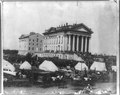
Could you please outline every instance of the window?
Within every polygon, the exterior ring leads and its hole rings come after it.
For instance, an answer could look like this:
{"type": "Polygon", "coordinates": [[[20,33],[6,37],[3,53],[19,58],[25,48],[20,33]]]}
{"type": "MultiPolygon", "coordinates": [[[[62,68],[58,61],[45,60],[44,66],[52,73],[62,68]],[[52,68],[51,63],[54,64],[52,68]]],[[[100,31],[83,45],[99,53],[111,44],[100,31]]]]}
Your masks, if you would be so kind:
{"type": "Polygon", "coordinates": [[[30,46],[29,49],[30,51],[30,46]]]}
{"type": "Polygon", "coordinates": [[[38,49],[41,51],[41,48],[38,49]]]}
{"type": "Polygon", "coordinates": [[[37,43],[39,39],[37,37],[37,43]]]}
{"type": "Polygon", "coordinates": [[[31,41],[31,39],[28,40],[31,41]]]}
{"type": "Polygon", "coordinates": [[[34,47],[32,47],[32,50],[34,50],[34,47]]]}
{"type": "Polygon", "coordinates": [[[34,38],[33,41],[34,43],[34,38]]]}

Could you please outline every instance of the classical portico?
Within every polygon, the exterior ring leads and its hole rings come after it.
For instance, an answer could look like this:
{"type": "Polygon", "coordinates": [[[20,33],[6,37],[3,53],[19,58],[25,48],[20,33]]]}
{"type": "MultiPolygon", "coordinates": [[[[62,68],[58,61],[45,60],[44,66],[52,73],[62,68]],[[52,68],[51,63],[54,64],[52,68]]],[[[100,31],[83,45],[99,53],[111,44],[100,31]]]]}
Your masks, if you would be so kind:
{"type": "Polygon", "coordinates": [[[77,24],[69,25],[67,24],[63,26],[59,27],[52,27],[49,29],[44,33],[43,33],[45,36],[45,43],[43,43],[44,45],[43,44],[43,49],[44,51],[61,52],[61,51],[63,52],[67,51],[78,52],[89,52],[89,48],[91,36],[92,32],[93,33],[90,28],[89,28],[85,25],[82,23],[81,24],[77,24]]]}
{"type": "Polygon", "coordinates": [[[89,45],[90,37],[88,36],[78,35],[70,34],[66,36],[68,40],[67,39],[68,43],[67,41],[68,45],[66,46],[68,46],[67,51],[75,51],[84,52],[88,52],[89,50],[89,45]]]}

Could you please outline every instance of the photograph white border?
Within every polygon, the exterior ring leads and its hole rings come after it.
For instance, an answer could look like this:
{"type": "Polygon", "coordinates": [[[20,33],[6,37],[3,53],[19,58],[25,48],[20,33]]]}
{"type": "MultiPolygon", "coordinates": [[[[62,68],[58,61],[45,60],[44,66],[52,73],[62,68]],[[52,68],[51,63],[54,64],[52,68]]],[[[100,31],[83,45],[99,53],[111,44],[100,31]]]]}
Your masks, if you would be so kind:
{"type": "MultiPolygon", "coordinates": [[[[120,55],[119,56],[120,52],[119,54],[120,50],[120,48],[119,43],[120,45],[120,41],[119,38],[120,40],[119,35],[120,35],[119,30],[119,21],[117,22],[118,26],[117,31],[119,31],[115,34],[117,35],[116,41],[118,44],[117,48],[118,46],[117,51],[117,59],[116,57],[117,63],[117,93],[115,94],[120,95],[120,87],[119,89],[120,83],[120,72],[119,74],[120,71],[119,66],[120,68],[120,63],[119,59],[120,55]]],[[[25,2],[35,2],[33,1],[37,2],[36,1],[40,2],[44,0],[36,0],[32,1],[34,0],[2,0],[0,1],[1,7],[1,58],[2,60],[3,58],[3,30],[2,32],[3,28],[2,28],[4,21],[2,19],[3,15],[2,12],[3,12],[2,8],[2,4],[5,2],[22,2],[20,1],[25,2]]],[[[3,69],[1,69],[2,72],[1,73],[2,77],[1,82],[1,91],[0,95],[2,95],[4,91],[3,90],[3,69]]],[[[119,0],[115,1],[117,2],[116,5],[117,3],[117,8],[119,8],[119,0]]],[[[91,1],[91,2],[95,0],[84,0],[87,1],[91,1]]],[[[45,0],[46,1],[55,1],[53,0],[45,0]]],[[[57,1],[65,1],[63,0],[54,0],[57,1]]],[[[73,0],[64,0],[67,1],[75,1],[73,0]]],[[[83,0],[75,0],[78,1],[85,1],[83,0]]],[[[1,64],[2,63],[2,61],[1,59],[1,64]]],[[[2,67],[3,65],[2,64],[1,65],[2,67]]]]}

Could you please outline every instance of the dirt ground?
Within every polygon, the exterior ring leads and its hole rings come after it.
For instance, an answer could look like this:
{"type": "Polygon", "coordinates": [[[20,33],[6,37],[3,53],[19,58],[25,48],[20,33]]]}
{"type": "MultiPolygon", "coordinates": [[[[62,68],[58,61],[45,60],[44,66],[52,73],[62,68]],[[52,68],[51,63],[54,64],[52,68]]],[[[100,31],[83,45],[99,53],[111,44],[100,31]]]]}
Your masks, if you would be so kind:
{"type": "MultiPolygon", "coordinates": [[[[54,86],[50,87],[42,87],[38,86],[24,87],[4,87],[4,94],[2,95],[66,95],[64,94],[69,95],[76,95],[72,93],[74,93],[79,91],[84,88],[80,86],[72,86],[68,84],[69,85],[67,85],[63,87],[54,86]]],[[[97,91],[99,89],[104,90],[108,89],[111,90],[114,95],[116,92],[116,83],[98,83],[96,84],[92,87],[94,91],[97,91]]],[[[78,95],[82,95],[80,94],[75,94],[78,95]]],[[[85,94],[83,95],[87,95],[89,94],[85,94]]]]}

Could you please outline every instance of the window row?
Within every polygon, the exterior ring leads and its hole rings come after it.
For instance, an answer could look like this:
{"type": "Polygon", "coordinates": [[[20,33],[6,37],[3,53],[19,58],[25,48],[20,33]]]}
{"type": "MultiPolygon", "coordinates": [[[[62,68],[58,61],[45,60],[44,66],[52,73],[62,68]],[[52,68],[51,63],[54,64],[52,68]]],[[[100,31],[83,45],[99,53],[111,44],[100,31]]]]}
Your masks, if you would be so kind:
{"type": "Polygon", "coordinates": [[[32,51],[36,50],[35,51],[41,51],[42,49],[43,48],[39,48],[40,49],[38,50],[39,49],[35,47],[29,47],[29,50],[34,50],[32,51]]]}
{"type": "Polygon", "coordinates": [[[63,37],[60,39],[48,39],[44,40],[44,44],[63,44],[63,37]]]}
{"type": "Polygon", "coordinates": [[[37,45],[38,47],[38,43],[29,43],[29,45],[37,45]]]}
{"type": "Polygon", "coordinates": [[[59,51],[64,49],[63,46],[46,46],[45,45],[44,50],[59,50],[59,51]]]}
{"type": "MultiPolygon", "coordinates": [[[[29,41],[31,41],[35,42],[35,39],[29,39],[29,41]]],[[[36,42],[39,42],[39,40],[37,37],[36,42]]],[[[40,40],[41,44],[42,42],[42,40],[40,40]]]]}

